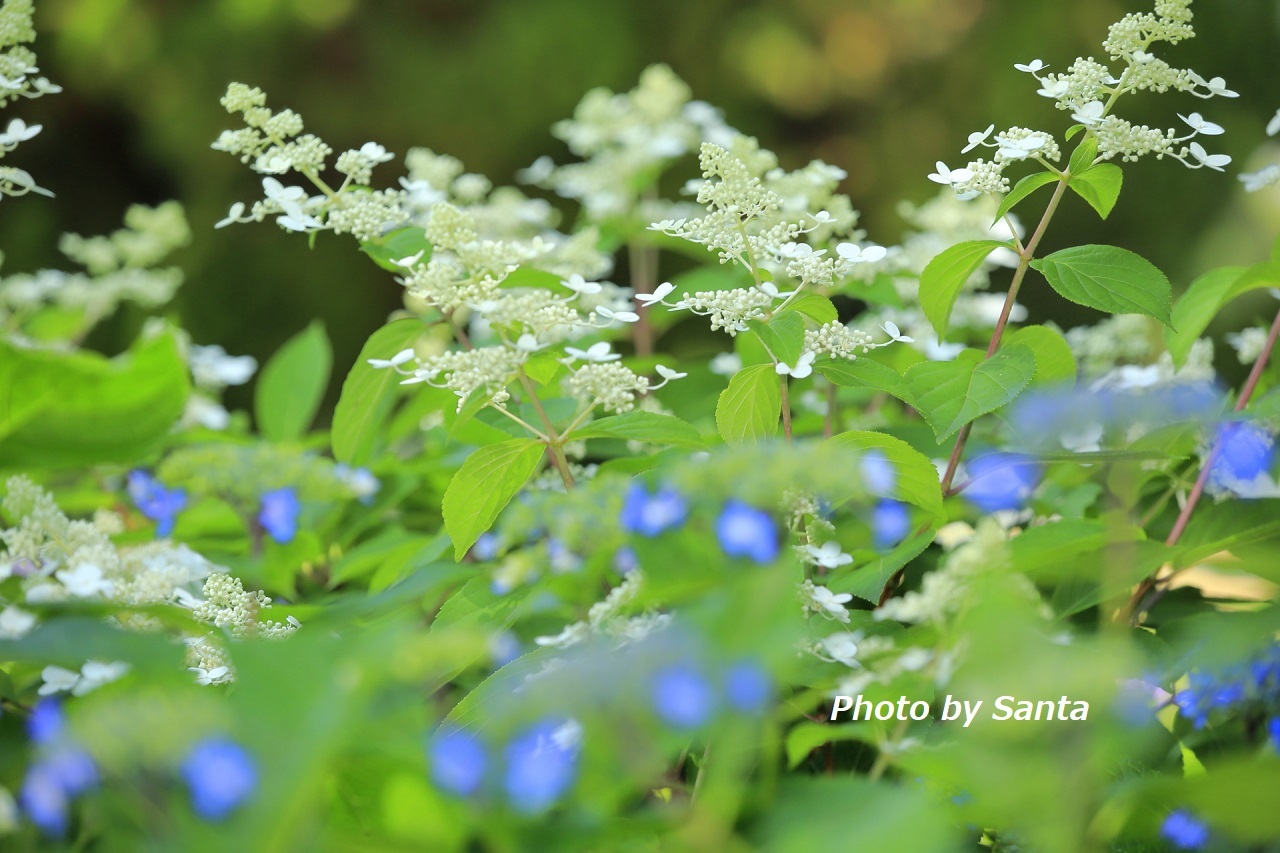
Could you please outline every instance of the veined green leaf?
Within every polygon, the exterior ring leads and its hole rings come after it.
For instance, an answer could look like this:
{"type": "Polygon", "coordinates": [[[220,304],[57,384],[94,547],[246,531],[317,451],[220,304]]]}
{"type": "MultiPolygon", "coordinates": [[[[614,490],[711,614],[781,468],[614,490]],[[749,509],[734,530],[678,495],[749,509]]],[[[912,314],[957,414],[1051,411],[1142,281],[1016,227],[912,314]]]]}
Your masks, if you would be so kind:
{"type": "Polygon", "coordinates": [[[756,443],[774,437],[777,433],[781,409],[780,380],[772,364],[760,364],[742,369],[731,378],[728,388],[719,396],[716,411],[717,428],[725,442],[732,445],[756,443]]]}
{"type": "Polygon", "coordinates": [[[998,222],[1016,205],[1042,187],[1059,180],[1059,176],[1051,172],[1046,171],[1033,173],[1022,178],[1002,200],[993,221],[998,222]]]}
{"type": "Polygon", "coordinates": [[[854,360],[840,359],[832,359],[815,364],[815,369],[833,384],[844,387],[865,387],[884,392],[912,406],[913,399],[903,377],[892,368],[868,358],[859,358],[854,360]]]}
{"type": "Polygon", "coordinates": [[[455,559],[461,560],[480,535],[490,528],[501,511],[517,493],[537,468],[543,456],[544,446],[536,439],[512,439],[478,449],[469,456],[450,482],[443,497],[442,508],[445,527],[454,545],[455,559]]]}
{"type": "Polygon", "coordinates": [[[1154,317],[1166,325],[1171,325],[1171,285],[1163,273],[1148,261],[1133,252],[1113,246],[1087,245],[1063,250],[1032,262],[1032,266],[1041,272],[1060,295],[1074,302],[1112,314],[1140,313],[1154,317]]]}
{"type": "Polygon", "coordinates": [[[1074,381],[1077,374],[1077,365],[1073,354],[1065,338],[1058,332],[1045,326],[1031,325],[1020,329],[1006,336],[1005,341],[1009,344],[1024,344],[1032,350],[1036,361],[1036,370],[1033,381],[1037,383],[1049,383],[1074,381]]]}
{"type": "Polygon", "coordinates": [[[705,446],[696,429],[685,421],[672,416],[640,411],[633,411],[592,422],[576,429],[568,438],[574,440],[593,438],[613,438],[642,441],[655,444],[700,449],[705,446]]]}
{"type": "Polygon", "coordinates": [[[941,339],[945,335],[954,303],[963,286],[992,251],[998,248],[1007,248],[1009,243],[991,240],[980,240],[960,243],[945,250],[931,260],[921,275],[919,289],[919,296],[922,309],[941,339]]]}
{"type": "Polygon", "coordinates": [[[977,363],[959,360],[951,362],[927,362],[915,365],[907,371],[906,378],[917,408],[941,441],[955,433],[964,425],[984,414],[994,411],[1012,401],[1031,382],[1036,370],[1036,361],[1032,350],[1020,343],[1004,347],[989,360],[977,363]]]}
{"type": "Polygon", "coordinates": [[[1123,172],[1117,165],[1102,162],[1078,174],[1072,174],[1068,186],[1092,206],[1103,220],[1107,218],[1117,202],[1123,183],[1123,172]]]}
{"type": "Polygon", "coordinates": [[[929,458],[898,438],[874,431],[849,431],[828,439],[827,446],[863,454],[874,452],[881,454],[893,468],[896,474],[893,498],[921,508],[939,520],[946,520],[938,472],[929,458]]]}

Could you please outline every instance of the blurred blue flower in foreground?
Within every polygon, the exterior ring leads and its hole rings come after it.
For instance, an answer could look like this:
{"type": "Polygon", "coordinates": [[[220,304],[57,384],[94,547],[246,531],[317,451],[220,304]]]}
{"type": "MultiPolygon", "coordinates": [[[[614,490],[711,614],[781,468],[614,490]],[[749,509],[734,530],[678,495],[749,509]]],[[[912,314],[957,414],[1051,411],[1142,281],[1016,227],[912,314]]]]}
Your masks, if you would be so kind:
{"type": "Polygon", "coordinates": [[[765,710],[773,696],[773,683],[768,673],[759,665],[750,661],[743,661],[730,666],[724,676],[724,694],[729,706],[735,710],[752,714],[759,713],[765,710]]]}
{"type": "Polygon", "coordinates": [[[624,530],[651,537],[682,523],[687,515],[687,502],[674,488],[665,487],[651,494],[642,483],[633,482],[627,491],[619,521],[624,530]]]}
{"type": "Polygon", "coordinates": [[[910,516],[906,505],[898,501],[887,499],[879,502],[872,512],[872,525],[874,546],[878,549],[889,549],[905,539],[910,531],[910,516]]]}
{"type": "Polygon", "coordinates": [[[209,820],[220,820],[226,817],[257,788],[258,774],[254,759],[243,747],[231,740],[215,737],[200,742],[188,755],[181,767],[181,772],[190,790],[194,809],[202,817],[209,820]]]}
{"type": "Polygon", "coordinates": [[[179,488],[167,489],[155,478],[145,471],[135,470],[129,473],[127,487],[130,497],[143,515],[157,522],[156,535],[162,538],[171,534],[177,515],[186,506],[187,498],[184,490],[179,488]]]}
{"type": "Polygon", "coordinates": [[[1020,509],[1030,497],[1039,479],[1039,468],[1029,456],[997,452],[978,457],[967,464],[966,468],[968,479],[963,488],[962,494],[964,498],[985,512],[1020,509]]]}
{"type": "Polygon", "coordinates": [[[1184,810],[1178,810],[1169,814],[1163,823],[1160,831],[1161,835],[1178,849],[1189,850],[1201,849],[1207,842],[1209,837],[1209,830],[1205,824],[1197,820],[1184,810]]]}
{"type": "Polygon", "coordinates": [[[300,505],[295,489],[290,486],[262,493],[258,521],[275,542],[284,544],[292,541],[297,531],[297,521],[300,505]]]}
{"type": "Polygon", "coordinates": [[[1230,489],[1233,484],[1250,482],[1267,472],[1271,465],[1273,454],[1273,438],[1269,432],[1253,424],[1242,421],[1231,421],[1221,425],[1217,432],[1212,453],[1212,463],[1208,483],[1212,488],[1230,489]]]}
{"type": "Polygon", "coordinates": [[[38,758],[29,767],[18,798],[24,812],[47,835],[62,835],[66,830],[70,800],[98,783],[97,768],[89,754],[66,736],[63,716],[59,702],[45,699],[37,703],[28,719],[28,733],[38,750],[38,758]]]}
{"type": "Polygon", "coordinates": [[[873,450],[862,456],[859,462],[865,485],[869,493],[878,496],[887,496],[893,493],[896,482],[896,471],[893,466],[879,450],[873,450]]]}
{"type": "Polygon", "coordinates": [[[427,746],[432,779],[440,788],[462,796],[469,796],[480,788],[487,765],[487,755],[484,745],[477,737],[463,730],[453,730],[433,737],[427,746]]]}
{"type": "Polygon", "coordinates": [[[706,723],[712,715],[715,704],[714,692],[708,679],[692,663],[677,663],[658,670],[650,680],[651,702],[658,717],[670,725],[680,728],[696,728],[706,723]]]}
{"type": "Polygon", "coordinates": [[[1172,697],[1182,716],[1192,721],[1196,729],[1205,728],[1212,713],[1234,710],[1234,706],[1254,700],[1269,705],[1280,699],[1280,644],[1274,644],[1247,662],[1210,672],[1198,670],[1187,673],[1188,686],[1172,697]]]}
{"type": "Polygon", "coordinates": [[[729,500],[716,523],[716,535],[725,554],[731,557],[747,557],[761,564],[772,562],[780,554],[776,528],[773,518],[766,512],[736,500],[729,500]]]}
{"type": "Polygon", "coordinates": [[[565,794],[572,785],[576,775],[582,735],[581,725],[573,720],[548,718],[539,722],[516,737],[508,745],[505,752],[506,767],[504,785],[509,801],[516,810],[530,814],[540,812],[550,807],[565,794]]]}

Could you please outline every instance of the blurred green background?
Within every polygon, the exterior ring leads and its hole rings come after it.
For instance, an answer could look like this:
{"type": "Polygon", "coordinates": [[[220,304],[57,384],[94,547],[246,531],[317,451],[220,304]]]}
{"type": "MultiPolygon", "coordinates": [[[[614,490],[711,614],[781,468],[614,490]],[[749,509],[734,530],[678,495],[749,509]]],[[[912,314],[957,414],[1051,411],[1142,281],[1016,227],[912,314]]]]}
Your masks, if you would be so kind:
{"type": "MultiPolygon", "coordinates": [[[[789,169],[818,157],[848,170],[846,185],[873,240],[890,244],[904,227],[895,210],[900,199],[923,201],[937,189],[925,177],[939,158],[956,167],[967,134],[992,122],[1063,130],[1066,122],[1012,64],[1039,57],[1061,70],[1077,55],[1098,55],[1107,26],[1128,11],[1148,11],[1148,1],[928,0],[356,0],[37,0],[40,69],[66,91],[6,112],[46,126],[43,134],[11,158],[59,198],[8,200],[0,211],[0,240],[8,273],[60,263],[54,248],[60,232],[99,233],[116,228],[127,204],[178,198],[188,209],[196,239],[174,259],[188,274],[174,308],[197,341],[264,358],[313,317],[323,318],[334,341],[339,381],[366,336],[400,303],[400,288],[342,238],[320,237],[315,248],[268,225],[212,229],[233,201],[260,198],[259,177],[209,144],[230,121],[217,100],[232,79],[263,87],[274,107],[292,106],[337,151],[375,139],[400,156],[412,145],[452,154],[501,185],[543,152],[564,163],[569,155],[548,131],[593,85],[628,90],[646,65],[665,61],[692,86],[695,96],[724,108],[729,122],[778,152],[789,169]]],[[[1246,197],[1233,174],[1280,157],[1262,129],[1280,102],[1275,59],[1280,42],[1280,4],[1258,0],[1216,0],[1195,4],[1198,39],[1178,47],[1169,60],[1226,80],[1242,97],[1202,102],[1185,95],[1145,96],[1121,112],[1127,117],[1167,127],[1179,123],[1174,113],[1199,110],[1229,130],[1209,147],[1236,158],[1228,176],[1154,160],[1126,167],[1126,189],[1110,221],[1101,224],[1083,203],[1066,205],[1045,243],[1049,249],[1085,242],[1116,242],[1147,256],[1170,275],[1177,292],[1208,266],[1259,261],[1280,225],[1280,189],[1246,197]]],[[[1027,289],[1033,320],[1053,319],[1066,327],[1095,318],[1039,288],[1027,289]]],[[[139,320],[126,315],[107,325],[92,342],[109,351],[123,347],[139,320]]],[[[1219,322],[1231,329],[1270,313],[1259,297],[1219,322]]],[[[402,170],[388,163],[374,179],[392,185],[402,170]]]]}

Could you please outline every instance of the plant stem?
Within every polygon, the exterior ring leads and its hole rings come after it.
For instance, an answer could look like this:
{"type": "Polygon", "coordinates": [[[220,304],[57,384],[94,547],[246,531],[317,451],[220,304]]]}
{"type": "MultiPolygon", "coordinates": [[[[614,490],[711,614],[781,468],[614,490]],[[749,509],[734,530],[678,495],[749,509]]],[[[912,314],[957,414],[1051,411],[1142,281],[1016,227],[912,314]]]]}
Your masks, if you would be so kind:
{"type": "Polygon", "coordinates": [[[507,417],[534,435],[535,437],[544,442],[549,442],[548,436],[502,406],[493,405],[491,402],[488,407],[494,409],[507,417]]]}
{"type": "MultiPolygon", "coordinates": [[[[1019,261],[985,356],[989,360],[997,351],[1018,293],[1037,248],[1066,190],[1070,177],[1069,173],[1063,173],[1056,186],[1054,192],[1036,229],[1027,243],[1018,251],[1019,261]]],[[[952,495],[952,483],[971,430],[971,422],[963,426],[957,437],[941,486],[943,494],[952,495]]]]}
{"type": "MultiPolygon", "coordinates": [[[[639,238],[633,238],[628,244],[628,253],[630,269],[630,285],[636,293],[652,293],[656,286],[658,262],[658,255],[654,248],[644,244],[639,238]]],[[[652,355],[654,350],[654,337],[650,314],[650,308],[636,299],[634,303],[634,310],[641,318],[633,325],[633,340],[637,357],[647,357],[652,355]]]]}
{"type": "Polygon", "coordinates": [[[835,422],[837,413],[838,403],[837,395],[838,391],[837,386],[833,383],[828,382],[826,393],[826,405],[827,407],[824,419],[824,427],[823,432],[824,438],[831,438],[835,432],[836,426],[835,422]]]}
{"type": "Polygon", "coordinates": [[[560,474],[567,489],[572,489],[575,484],[562,447],[562,442],[536,393],[532,383],[521,365],[517,370],[518,377],[528,397],[544,426],[548,452],[560,474]]]}
{"type": "Polygon", "coordinates": [[[793,437],[787,377],[781,376],[779,379],[780,384],[781,412],[784,435],[789,443],[793,437]]]}

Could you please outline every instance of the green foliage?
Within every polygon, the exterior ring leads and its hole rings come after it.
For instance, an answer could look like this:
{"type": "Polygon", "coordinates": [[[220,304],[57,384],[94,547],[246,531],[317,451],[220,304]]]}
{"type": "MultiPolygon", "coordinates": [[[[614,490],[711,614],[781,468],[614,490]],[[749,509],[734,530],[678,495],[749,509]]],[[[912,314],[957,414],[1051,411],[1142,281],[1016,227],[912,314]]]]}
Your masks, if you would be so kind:
{"type": "Polygon", "coordinates": [[[1003,348],[987,361],[968,358],[950,362],[927,362],[916,365],[907,371],[905,378],[917,408],[933,430],[939,441],[944,440],[981,415],[995,411],[1012,401],[1031,381],[1038,369],[1034,352],[1024,344],[1012,344],[1003,348]]]}
{"type": "Polygon", "coordinates": [[[318,322],[312,324],[286,342],[264,368],[255,388],[255,412],[260,430],[266,438],[276,441],[291,441],[299,439],[314,420],[326,388],[332,363],[332,351],[322,325],[318,322]]]}
{"type": "Polygon", "coordinates": [[[45,466],[53,468],[110,463],[129,464],[157,449],[182,414],[189,388],[188,372],[174,336],[166,333],[138,343],[134,349],[112,360],[86,352],[65,353],[20,349],[0,340],[0,432],[0,466],[45,466]]]}
{"type": "Polygon", "coordinates": [[[575,429],[571,436],[574,440],[592,438],[616,438],[667,446],[698,449],[705,445],[696,428],[676,417],[647,412],[636,411],[601,419],[575,429]]]}
{"type": "Polygon", "coordinates": [[[1031,263],[1032,267],[1040,271],[1059,294],[1071,301],[1109,313],[1121,314],[1136,313],[1152,316],[1168,326],[1174,326],[1170,312],[1172,299],[1170,283],[1163,273],[1148,261],[1128,250],[1112,246],[1088,245],[1061,250],[1031,263]]]}
{"type": "Polygon", "coordinates": [[[716,424],[722,438],[730,445],[755,444],[777,435],[781,408],[780,379],[771,364],[761,364],[744,368],[733,376],[727,389],[720,395],[716,409],[716,424]]]}
{"type": "Polygon", "coordinates": [[[471,453],[453,478],[444,496],[442,507],[444,525],[454,544],[455,559],[461,560],[480,535],[489,529],[501,511],[540,465],[545,447],[535,439],[513,439],[479,449],[471,453]]]}
{"type": "Polygon", "coordinates": [[[1251,291],[1280,285],[1280,261],[1268,261],[1247,268],[1232,266],[1215,269],[1197,278],[1176,302],[1172,312],[1170,327],[1165,330],[1165,342],[1176,366],[1183,365],[1192,346],[1222,308],[1235,298],[1251,291]]]}
{"type": "Polygon", "coordinates": [[[373,333],[365,344],[343,383],[342,392],[335,409],[331,434],[333,454],[338,461],[354,465],[368,464],[373,455],[380,431],[395,403],[399,375],[390,370],[377,370],[367,363],[370,358],[387,359],[404,349],[411,347],[423,331],[423,324],[418,319],[406,318],[392,322],[373,333]]]}
{"type": "Polygon", "coordinates": [[[992,251],[998,248],[1008,248],[1008,243],[991,240],[979,240],[960,243],[945,250],[930,261],[920,276],[920,299],[921,307],[940,338],[945,336],[953,306],[964,285],[992,251]]]}

